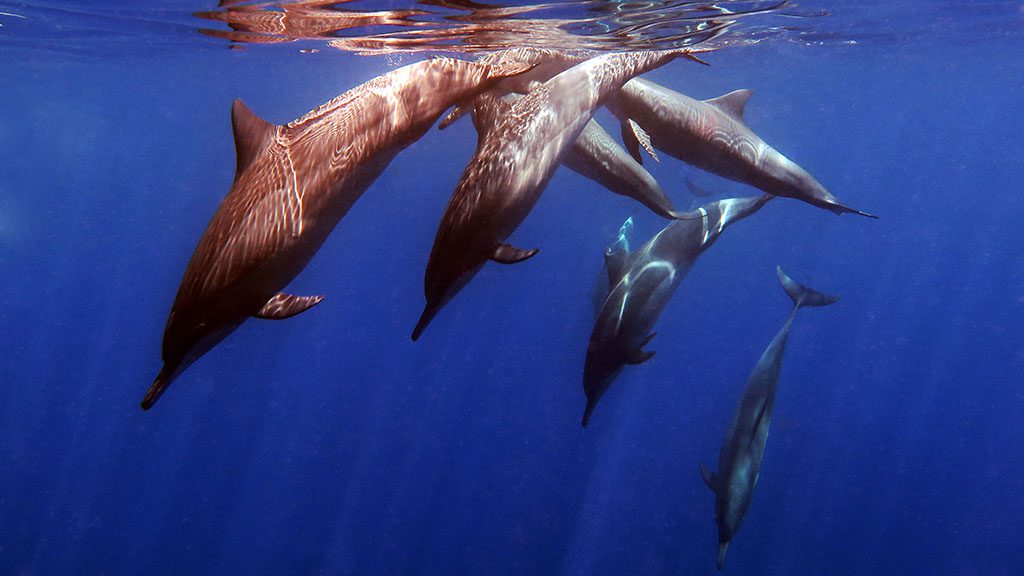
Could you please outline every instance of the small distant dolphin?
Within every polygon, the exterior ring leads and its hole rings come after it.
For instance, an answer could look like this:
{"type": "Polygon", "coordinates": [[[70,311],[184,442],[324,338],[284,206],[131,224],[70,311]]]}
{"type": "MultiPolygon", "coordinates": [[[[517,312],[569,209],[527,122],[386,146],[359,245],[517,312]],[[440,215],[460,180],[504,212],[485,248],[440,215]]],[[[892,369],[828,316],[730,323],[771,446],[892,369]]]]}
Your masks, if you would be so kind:
{"type": "Polygon", "coordinates": [[[732,422],[721,447],[718,475],[701,464],[701,472],[704,482],[716,495],[715,514],[719,535],[719,545],[717,557],[717,569],[722,570],[730,541],[742,523],[748,509],[758,477],[770,425],[780,370],[788,335],[797,311],[803,306],[826,306],[837,301],[839,296],[829,296],[804,287],[791,279],[778,266],[777,273],[780,282],[794,304],[791,315],[760,358],[751,374],[736,409],[732,422]]]}
{"type": "Polygon", "coordinates": [[[696,167],[729,179],[754,186],[769,194],[796,198],[839,214],[854,213],[873,218],[878,217],[841,204],[810,174],[766,143],[746,125],[743,115],[746,104],[751,94],[751,90],[738,90],[710,100],[700,101],[638,77],[627,83],[619,93],[608,101],[607,107],[622,123],[622,133],[627,146],[639,161],[638,145],[647,137],[654,147],[696,167]]]}
{"type": "Polygon", "coordinates": [[[622,231],[615,248],[606,252],[605,262],[609,277],[609,290],[598,315],[589,341],[583,378],[583,384],[587,401],[581,424],[587,426],[596,405],[625,365],[646,363],[655,353],[642,349],[655,335],[651,330],[676,289],[700,255],[714,243],[726,227],[758,211],[773,196],[763,195],[755,198],[732,198],[715,201],[688,213],[695,217],[672,222],[636,252],[617,248],[622,246],[622,231]]]}
{"type": "Polygon", "coordinates": [[[494,66],[440,57],[399,68],[355,88],[284,126],[271,125],[256,116],[238,99],[231,108],[237,155],[236,175],[232,187],[205,230],[185,272],[165,329],[162,351],[164,365],[142,401],[142,409],[150,409],[175,377],[249,318],[282,319],[293,316],[321,302],[322,296],[294,296],[280,291],[301,272],[342,217],[399,152],[422,136],[446,109],[491,87],[503,78],[529,70],[529,65],[506,61],[504,66],[494,66]]]}
{"type": "MultiPolygon", "coordinates": [[[[530,212],[571,145],[575,142],[598,107],[630,78],[658,67],[678,57],[695,58],[685,49],[604,54],[582,62],[544,82],[490,118],[481,120],[476,151],[453,193],[438,229],[428,263],[424,282],[426,305],[411,337],[416,341],[436,314],[476,273],[489,260],[509,264],[523,261],[533,256],[538,250],[525,250],[503,243],[530,212]]],[[[481,95],[492,100],[487,107],[498,110],[500,99],[492,95],[481,95]]]]}

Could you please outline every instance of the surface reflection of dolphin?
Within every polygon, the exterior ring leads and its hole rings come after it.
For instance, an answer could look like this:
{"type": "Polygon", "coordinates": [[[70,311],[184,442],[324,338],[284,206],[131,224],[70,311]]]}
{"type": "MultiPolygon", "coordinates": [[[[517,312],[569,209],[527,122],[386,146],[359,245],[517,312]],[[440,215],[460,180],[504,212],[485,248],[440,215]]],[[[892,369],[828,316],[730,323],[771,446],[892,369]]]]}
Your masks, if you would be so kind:
{"type": "Polygon", "coordinates": [[[401,150],[422,136],[447,108],[493,86],[500,78],[527,70],[525,65],[492,66],[444,58],[405,66],[363,84],[286,125],[274,126],[256,117],[238,100],[232,110],[238,167],[233,185],[205,230],[185,272],[165,329],[162,351],[164,365],[142,402],[143,410],[151,407],[180,372],[221,341],[249,317],[280,319],[298,314],[321,301],[321,296],[293,296],[280,291],[301,272],[341,218],[401,150]]]}
{"type": "Polygon", "coordinates": [[[670,51],[615,53],[595,57],[562,72],[501,110],[496,96],[489,95],[488,109],[496,111],[493,118],[481,119],[476,151],[453,193],[438,229],[425,274],[424,285],[426,304],[411,337],[416,340],[439,310],[467,283],[489,259],[504,263],[520,262],[534,255],[536,250],[522,250],[504,242],[531,211],[565,154],[606,98],[634,76],[658,67],[678,57],[691,57],[686,49],[670,51]]]}
{"type": "Polygon", "coordinates": [[[609,291],[598,314],[589,340],[583,378],[583,385],[587,400],[581,424],[587,426],[597,404],[625,365],[640,364],[650,359],[655,353],[643,349],[655,335],[652,331],[655,323],[681,282],[700,255],[714,243],[727,226],[758,211],[772,196],[765,195],[754,198],[733,198],[716,201],[691,212],[696,218],[673,221],[637,251],[630,252],[621,232],[615,246],[605,253],[605,262],[609,279],[609,291]]]}
{"type": "Polygon", "coordinates": [[[756,485],[769,431],[780,371],[788,335],[797,311],[802,307],[831,305],[839,297],[825,295],[798,284],[777,267],[777,277],[794,304],[792,313],[759,359],[740,398],[731,424],[727,432],[720,451],[718,474],[714,473],[702,465],[701,470],[704,482],[716,495],[715,514],[719,535],[719,545],[717,557],[717,569],[722,570],[730,541],[744,520],[756,485]]]}

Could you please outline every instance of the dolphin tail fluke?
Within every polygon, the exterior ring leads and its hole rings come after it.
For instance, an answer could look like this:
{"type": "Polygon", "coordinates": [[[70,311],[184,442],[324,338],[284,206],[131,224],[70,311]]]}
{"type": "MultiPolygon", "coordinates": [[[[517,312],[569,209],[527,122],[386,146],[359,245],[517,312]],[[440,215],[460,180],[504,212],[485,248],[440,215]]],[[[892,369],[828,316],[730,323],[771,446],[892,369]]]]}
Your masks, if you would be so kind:
{"type": "Polygon", "coordinates": [[[144,397],[141,403],[142,410],[149,410],[162,395],[173,380],[175,376],[175,369],[165,363],[161,370],[144,397]]]}
{"type": "Polygon", "coordinates": [[[596,407],[598,401],[597,397],[588,397],[587,402],[581,423],[583,427],[587,427],[591,418],[593,412],[596,407]]]}
{"type": "Polygon", "coordinates": [[[795,308],[805,306],[813,307],[830,305],[839,299],[839,295],[829,295],[821,293],[806,287],[791,279],[781,268],[781,266],[777,266],[777,276],[782,286],[794,303],[795,308]]]}
{"type": "Polygon", "coordinates": [[[720,542],[719,544],[717,557],[716,566],[719,571],[723,569],[729,542],[720,542]]]}
{"type": "Polygon", "coordinates": [[[878,215],[868,213],[840,204],[836,203],[828,205],[828,208],[836,214],[841,215],[847,213],[855,214],[873,219],[879,219],[878,215]]]}

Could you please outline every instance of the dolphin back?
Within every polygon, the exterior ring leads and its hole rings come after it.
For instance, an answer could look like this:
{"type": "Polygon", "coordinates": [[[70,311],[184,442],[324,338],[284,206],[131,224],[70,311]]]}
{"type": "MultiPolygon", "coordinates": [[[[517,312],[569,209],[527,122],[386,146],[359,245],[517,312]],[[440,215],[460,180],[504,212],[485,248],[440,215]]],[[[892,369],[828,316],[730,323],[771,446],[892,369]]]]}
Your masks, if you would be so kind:
{"type": "Polygon", "coordinates": [[[780,282],[787,294],[793,301],[795,307],[815,307],[826,306],[834,303],[839,299],[839,295],[827,295],[806,287],[798,283],[792,279],[782,270],[781,266],[777,266],[777,275],[780,282]]]}

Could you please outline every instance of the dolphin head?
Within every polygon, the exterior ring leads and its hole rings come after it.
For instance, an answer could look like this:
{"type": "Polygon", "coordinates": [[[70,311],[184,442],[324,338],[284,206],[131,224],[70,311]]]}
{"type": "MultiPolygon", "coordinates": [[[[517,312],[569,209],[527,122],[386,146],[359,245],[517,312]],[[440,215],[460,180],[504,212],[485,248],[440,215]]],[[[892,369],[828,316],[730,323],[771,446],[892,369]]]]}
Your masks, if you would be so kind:
{"type": "Polygon", "coordinates": [[[725,229],[734,222],[741,220],[756,212],[773,197],[769,195],[763,195],[756,197],[743,197],[722,199],[706,205],[700,209],[707,214],[707,239],[704,243],[705,247],[710,246],[725,229]]]}
{"type": "Polygon", "coordinates": [[[583,385],[587,401],[581,424],[586,427],[597,404],[605,392],[621,371],[624,364],[615,352],[613,343],[592,340],[588,348],[584,370],[583,385]]]}
{"type": "Polygon", "coordinates": [[[424,291],[426,299],[426,304],[412,334],[412,340],[416,341],[443,306],[461,290],[484,264],[487,258],[472,258],[470,254],[444,254],[436,253],[431,255],[427,268],[424,281],[424,291]]]}
{"type": "Polygon", "coordinates": [[[778,151],[773,151],[764,158],[762,167],[765,178],[759,187],[766,192],[773,195],[790,197],[802,200],[816,206],[829,210],[837,214],[852,213],[873,218],[878,217],[842,204],[815,178],[803,168],[778,151]]]}
{"type": "Polygon", "coordinates": [[[716,566],[719,571],[723,569],[728,547],[730,543],[728,539],[722,540],[720,536],[719,544],[718,548],[716,566]]]}

